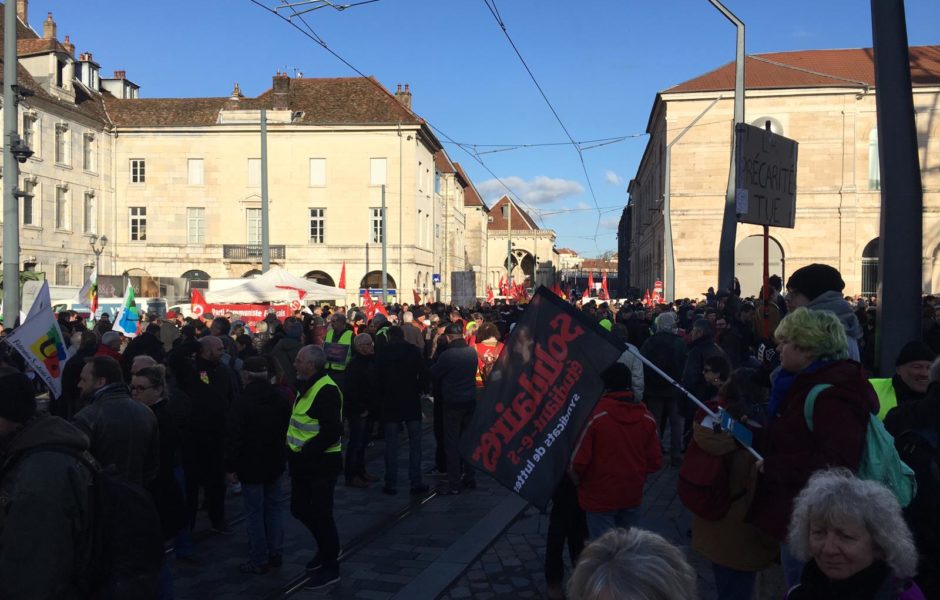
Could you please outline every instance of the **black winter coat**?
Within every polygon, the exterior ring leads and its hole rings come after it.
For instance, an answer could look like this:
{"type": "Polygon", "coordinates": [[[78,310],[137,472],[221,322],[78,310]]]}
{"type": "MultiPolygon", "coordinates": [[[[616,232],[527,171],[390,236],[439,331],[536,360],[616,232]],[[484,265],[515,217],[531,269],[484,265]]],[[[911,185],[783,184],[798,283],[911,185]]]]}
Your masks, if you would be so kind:
{"type": "Polygon", "coordinates": [[[360,415],[365,411],[377,416],[381,405],[376,379],[375,368],[375,355],[365,356],[353,350],[353,355],[346,369],[343,388],[343,415],[347,418],[351,415],[355,417],[360,415]]]}
{"type": "Polygon", "coordinates": [[[227,418],[225,463],[226,472],[235,472],[241,482],[249,484],[271,484],[283,473],[286,463],[285,445],[286,435],[291,413],[291,405],[277,388],[265,381],[253,381],[246,386],[233,405],[227,418]]]}
{"type": "Polygon", "coordinates": [[[188,510],[182,489],[176,479],[174,471],[180,460],[181,434],[176,418],[170,412],[167,401],[163,399],[150,407],[157,419],[159,430],[159,464],[155,478],[147,487],[153,499],[161,520],[165,540],[175,536],[188,520],[188,510]]]}
{"type": "Polygon", "coordinates": [[[427,387],[429,376],[421,351],[410,343],[403,342],[390,342],[377,353],[376,362],[376,370],[381,402],[381,421],[386,422],[412,421],[421,419],[420,395],[427,387]]]}

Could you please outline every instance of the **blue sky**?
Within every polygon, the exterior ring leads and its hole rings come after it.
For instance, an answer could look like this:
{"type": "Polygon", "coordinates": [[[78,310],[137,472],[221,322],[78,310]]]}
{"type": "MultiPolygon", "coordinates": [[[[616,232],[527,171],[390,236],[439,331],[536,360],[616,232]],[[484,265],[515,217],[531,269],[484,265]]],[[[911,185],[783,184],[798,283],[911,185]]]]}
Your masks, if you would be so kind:
{"type": "MultiPolygon", "coordinates": [[[[490,152],[497,146],[567,142],[567,137],[525,71],[484,0],[381,0],[339,11],[326,7],[304,15],[311,27],[339,55],[393,91],[398,83],[410,83],[415,111],[456,142],[474,146],[485,167],[461,148],[444,142],[450,157],[463,165],[486,199],[493,200],[506,190],[487,168],[513,191],[541,224],[558,232],[557,244],[591,257],[616,248],[616,225],[646,142],[644,131],[656,92],[713,69],[734,58],[734,27],[705,0],[608,0],[561,2],[550,0],[494,0],[501,19],[573,138],[580,142],[627,136],[626,140],[582,151],[593,196],[577,153],[570,144],[490,152]]],[[[269,87],[275,70],[302,71],[305,77],[356,76],[352,70],[288,24],[248,0],[30,0],[30,24],[39,32],[47,11],[53,11],[60,39],[69,34],[78,52],[91,51],[106,74],[121,68],[141,89],[142,97],[226,96],[237,80],[245,94],[255,96],[269,87]]],[[[871,46],[870,2],[863,0],[725,0],[725,5],[747,24],[747,53],[818,48],[848,48],[871,46]]],[[[910,45],[940,44],[940,1],[910,0],[906,1],[910,45]]],[[[270,8],[283,0],[257,0],[270,8]]]]}

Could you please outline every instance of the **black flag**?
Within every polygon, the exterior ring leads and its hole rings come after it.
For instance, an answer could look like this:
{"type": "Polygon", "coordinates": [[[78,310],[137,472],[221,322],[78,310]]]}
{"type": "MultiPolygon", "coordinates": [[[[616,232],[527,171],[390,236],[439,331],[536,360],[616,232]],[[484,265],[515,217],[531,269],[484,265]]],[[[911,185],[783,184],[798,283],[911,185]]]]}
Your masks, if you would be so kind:
{"type": "Polygon", "coordinates": [[[461,452],[465,459],[539,508],[545,508],[566,469],[579,434],[603,391],[600,374],[618,359],[622,352],[602,327],[543,286],[538,289],[508,338],[488,380],[483,397],[476,407],[471,424],[461,439],[461,452]]]}

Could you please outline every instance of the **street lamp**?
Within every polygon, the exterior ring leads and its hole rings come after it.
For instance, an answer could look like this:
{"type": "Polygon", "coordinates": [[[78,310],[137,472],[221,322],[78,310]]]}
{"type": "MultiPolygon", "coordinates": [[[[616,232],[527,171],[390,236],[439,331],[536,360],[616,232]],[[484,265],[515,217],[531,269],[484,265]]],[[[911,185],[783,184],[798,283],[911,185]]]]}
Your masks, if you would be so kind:
{"type": "Polygon", "coordinates": [[[106,235],[98,236],[94,233],[90,239],[90,245],[96,257],[96,276],[100,275],[100,257],[108,243],[108,239],[106,235]]]}

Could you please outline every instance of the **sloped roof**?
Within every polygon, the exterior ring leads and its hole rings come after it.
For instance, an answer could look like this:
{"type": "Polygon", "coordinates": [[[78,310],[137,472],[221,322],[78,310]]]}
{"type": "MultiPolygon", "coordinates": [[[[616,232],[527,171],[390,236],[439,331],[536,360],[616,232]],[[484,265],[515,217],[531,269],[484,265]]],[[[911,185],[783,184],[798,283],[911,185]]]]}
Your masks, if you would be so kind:
{"type": "Polygon", "coordinates": [[[559,248],[561,249],[557,249],[557,253],[561,255],[562,254],[564,254],[578,256],[577,252],[569,248],[559,248]]]}
{"type": "Polygon", "coordinates": [[[508,219],[504,217],[502,207],[508,204],[511,206],[512,218],[512,230],[538,230],[540,228],[531,217],[514,202],[510,202],[508,197],[504,195],[491,207],[490,212],[493,221],[489,223],[489,229],[498,231],[500,230],[504,231],[508,230],[508,219]]]}
{"type": "MultiPolygon", "coordinates": [[[[422,121],[373,80],[356,77],[352,78],[290,78],[287,100],[290,111],[303,113],[294,123],[316,125],[413,124],[424,124],[422,121]]],[[[131,127],[209,126],[217,123],[219,113],[229,100],[228,96],[208,98],[107,99],[108,111],[117,125],[131,127]]],[[[275,97],[272,88],[255,98],[241,98],[237,108],[246,110],[273,109],[275,97]]]]}
{"type": "Polygon", "coordinates": [[[439,150],[434,153],[434,159],[435,167],[438,172],[443,174],[456,172],[451,162],[443,150],[439,150]]]}
{"type": "Polygon", "coordinates": [[[464,207],[482,207],[487,213],[489,209],[476,190],[474,185],[460,164],[454,161],[453,165],[456,171],[467,183],[466,187],[464,187],[464,207]]]}
{"type": "MultiPolygon", "coordinates": [[[[769,53],[747,56],[745,63],[745,88],[750,89],[772,89],[861,86],[875,87],[874,54],[871,48],[854,49],[814,50],[769,53]]],[[[940,84],[940,46],[911,46],[909,52],[913,87],[940,84]]],[[[661,93],[680,93],[733,90],[735,82],[735,63],[732,61],[712,71],[665,90],[661,93]]]]}
{"type": "Polygon", "coordinates": [[[55,39],[48,38],[34,38],[17,39],[17,55],[21,57],[52,52],[59,52],[68,54],[68,52],[62,44],[55,39]]]}

